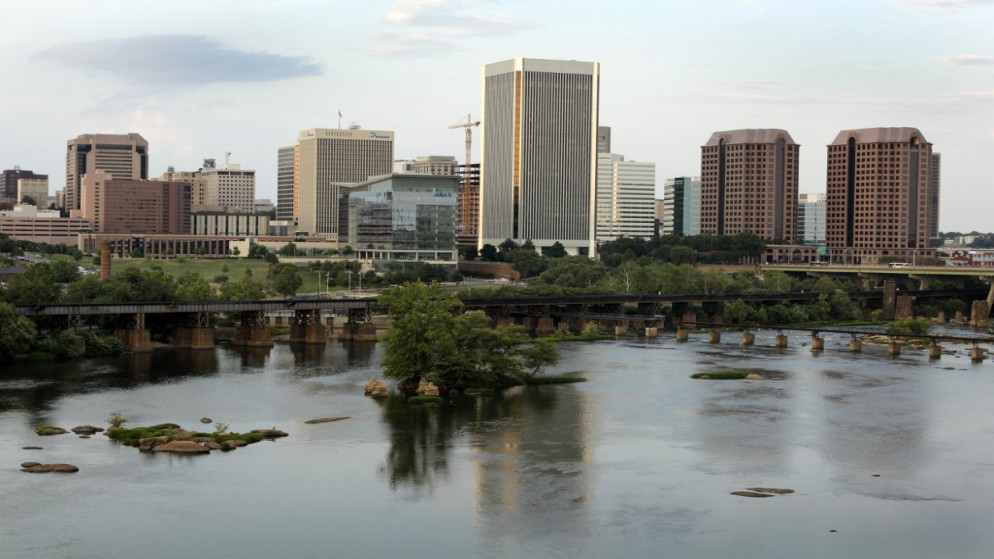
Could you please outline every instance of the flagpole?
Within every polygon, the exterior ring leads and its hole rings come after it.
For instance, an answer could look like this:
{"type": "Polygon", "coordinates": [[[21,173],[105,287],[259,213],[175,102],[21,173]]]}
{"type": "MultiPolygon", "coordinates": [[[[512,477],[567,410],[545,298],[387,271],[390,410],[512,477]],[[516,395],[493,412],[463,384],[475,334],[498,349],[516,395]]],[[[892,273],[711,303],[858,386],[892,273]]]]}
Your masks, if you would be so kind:
{"type": "Polygon", "coordinates": [[[341,129],[341,121],[342,115],[340,109],[338,112],[338,129],[341,129]]]}

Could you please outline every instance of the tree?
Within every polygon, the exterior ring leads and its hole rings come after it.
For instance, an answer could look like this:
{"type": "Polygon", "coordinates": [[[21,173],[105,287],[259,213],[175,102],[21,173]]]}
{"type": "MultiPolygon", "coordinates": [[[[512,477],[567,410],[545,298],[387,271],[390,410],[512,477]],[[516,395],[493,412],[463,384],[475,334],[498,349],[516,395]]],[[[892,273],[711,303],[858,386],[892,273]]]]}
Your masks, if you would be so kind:
{"type": "Polygon", "coordinates": [[[277,251],[280,256],[292,257],[297,255],[298,251],[297,247],[295,243],[290,242],[282,247],[277,251]]]}
{"type": "Polygon", "coordinates": [[[19,203],[24,204],[33,205],[37,206],[37,203],[35,199],[29,195],[24,195],[19,203]]]}
{"type": "Polygon", "coordinates": [[[285,264],[276,264],[271,267],[270,272],[273,290],[286,297],[291,297],[296,294],[298,289],[302,286],[303,282],[298,269],[295,265],[283,263],[285,264]]]}
{"type": "Polygon", "coordinates": [[[566,257],[568,254],[564,246],[561,242],[557,241],[547,249],[546,254],[549,258],[559,258],[566,257]]]}
{"type": "Polygon", "coordinates": [[[183,273],[177,280],[176,291],[176,297],[178,301],[190,302],[201,301],[208,301],[213,299],[216,294],[209,284],[203,277],[196,273],[187,271],[183,273]]]}
{"type": "Polygon", "coordinates": [[[497,260],[497,256],[498,252],[496,247],[491,244],[484,244],[480,251],[480,255],[483,260],[492,262],[497,260]]]}
{"type": "Polygon", "coordinates": [[[227,281],[221,285],[219,295],[221,300],[230,301],[251,301],[262,300],[265,296],[265,292],[263,284],[254,280],[247,276],[237,281],[227,281]]]}
{"type": "Polygon", "coordinates": [[[15,305],[20,305],[50,303],[59,303],[63,297],[62,287],[59,282],[59,277],[55,267],[47,263],[38,263],[28,267],[25,272],[15,276],[9,280],[5,294],[6,301],[15,305]]]}
{"type": "Polygon", "coordinates": [[[536,275],[544,269],[545,265],[544,259],[533,249],[522,248],[518,248],[510,251],[506,256],[506,260],[512,265],[513,269],[520,273],[524,277],[528,277],[536,275]]]}
{"type": "Polygon", "coordinates": [[[35,325],[31,320],[18,314],[14,306],[0,301],[0,360],[8,360],[13,356],[27,351],[36,333],[35,325]]]}

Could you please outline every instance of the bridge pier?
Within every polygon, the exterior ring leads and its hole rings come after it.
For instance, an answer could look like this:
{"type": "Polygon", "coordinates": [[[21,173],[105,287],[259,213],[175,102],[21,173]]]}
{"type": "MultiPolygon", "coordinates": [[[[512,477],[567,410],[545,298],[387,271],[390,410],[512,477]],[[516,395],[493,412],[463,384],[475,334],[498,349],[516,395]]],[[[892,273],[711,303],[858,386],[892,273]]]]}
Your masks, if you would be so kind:
{"type": "Polygon", "coordinates": [[[896,306],[895,317],[898,319],[909,319],[914,318],[913,309],[913,296],[901,295],[896,297],[896,306]]]}
{"type": "Polygon", "coordinates": [[[690,329],[683,326],[677,327],[676,336],[676,340],[679,342],[687,342],[689,339],[689,335],[690,329]]]}
{"type": "Polygon", "coordinates": [[[888,344],[888,355],[894,357],[899,356],[901,352],[900,342],[892,339],[888,344]]]}
{"type": "Polygon", "coordinates": [[[978,328],[987,328],[990,324],[990,308],[988,302],[984,300],[973,301],[971,308],[971,318],[970,322],[971,326],[978,328]]]}
{"type": "Polygon", "coordinates": [[[645,338],[658,338],[658,328],[654,326],[645,326],[645,338]]]}
{"type": "Polygon", "coordinates": [[[188,315],[190,326],[183,326],[177,327],[175,338],[174,347],[181,349],[213,349],[215,345],[214,333],[214,329],[210,327],[210,317],[208,312],[199,312],[188,315]]]}
{"type": "Polygon", "coordinates": [[[692,310],[688,311],[685,311],[682,316],[681,321],[682,324],[692,327],[696,325],[696,312],[692,310]]]}
{"type": "Polygon", "coordinates": [[[709,343],[719,343],[721,339],[721,333],[716,329],[711,329],[709,332],[709,343]]]}
{"type": "Polygon", "coordinates": [[[363,341],[377,341],[377,335],[376,327],[372,324],[369,312],[365,309],[350,309],[347,322],[342,325],[342,330],[338,338],[344,340],[363,341]]]}
{"type": "Polygon", "coordinates": [[[327,344],[327,338],[326,327],[321,321],[321,314],[319,309],[312,310],[295,310],[293,323],[290,327],[289,341],[293,343],[316,344],[327,344]]]}
{"type": "Polygon", "coordinates": [[[945,311],[941,310],[940,309],[937,313],[936,322],[939,324],[945,324],[946,320],[945,311]]]}
{"type": "Polygon", "coordinates": [[[964,318],[963,312],[961,311],[955,311],[954,322],[954,323],[958,325],[962,325],[965,323],[964,318]]]}
{"type": "Polygon", "coordinates": [[[541,336],[547,336],[553,334],[555,331],[555,327],[554,318],[547,316],[537,318],[536,327],[536,335],[541,336]]]}
{"type": "Polygon", "coordinates": [[[746,346],[750,346],[754,345],[755,341],[755,335],[753,332],[745,331],[742,334],[742,345],[746,346]]]}
{"type": "Polygon", "coordinates": [[[818,336],[818,332],[812,332],[811,347],[812,352],[824,351],[824,338],[818,336]]]}
{"type": "Polygon", "coordinates": [[[986,355],[986,351],[983,347],[975,346],[970,349],[970,353],[971,361],[975,363],[981,362],[985,359],[986,355]]]}
{"type": "Polygon", "coordinates": [[[782,348],[786,348],[788,345],[788,337],[781,333],[776,336],[775,347],[779,349],[782,348]]]}
{"type": "Polygon", "coordinates": [[[895,318],[896,310],[896,283],[892,280],[886,280],[883,285],[882,318],[886,320],[892,320],[895,318]]]}
{"type": "Polygon", "coordinates": [[[137,313],[132,316],[130,325],[125,328],[119,328],[115,330],[115,336],[125,344],[133,352],[148,352],[152,351],[150,336],[149,330],[145,328],[145,313],[137,313]]]}
{"type": "Polygon", "coordinates": [[[929,346],[929,358],[934,360],[935,359],[939,359],[941,356],[941,346],[933,341],[929,346]]]}
{"type": "Polygon", "coordinates": [[[266,323],[266,318],[264,312],[260,311],[246,311],[240,313],[240,323],[236,327],[234,336],[231,342],[234,345],[253,347],[273,347],[273,343],[270,330],[266,323]]]}
{"type": "Polygon", "coordinates": [[[849,352],[854,353],[860,353],[862,348],[862,341],[854,337],[848,344],[848,348],[849,352]]]}

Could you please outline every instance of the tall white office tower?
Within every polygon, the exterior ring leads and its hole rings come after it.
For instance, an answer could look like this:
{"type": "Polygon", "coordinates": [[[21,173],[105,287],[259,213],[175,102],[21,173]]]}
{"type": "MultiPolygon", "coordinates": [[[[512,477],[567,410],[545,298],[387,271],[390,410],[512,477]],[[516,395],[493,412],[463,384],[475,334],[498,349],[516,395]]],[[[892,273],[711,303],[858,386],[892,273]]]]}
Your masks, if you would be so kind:
{"type": "Polygon", "coordinates": [[[599,77],[599,63],[518,58],[486,65],[483,70],[483,95],[480,232],[477,245],[497,245],[509,238],[520,243],[530,239],[540,251],[560,241],[569,253],[594,256],[596,251],[595,225],[596,207],[599,77]]]}

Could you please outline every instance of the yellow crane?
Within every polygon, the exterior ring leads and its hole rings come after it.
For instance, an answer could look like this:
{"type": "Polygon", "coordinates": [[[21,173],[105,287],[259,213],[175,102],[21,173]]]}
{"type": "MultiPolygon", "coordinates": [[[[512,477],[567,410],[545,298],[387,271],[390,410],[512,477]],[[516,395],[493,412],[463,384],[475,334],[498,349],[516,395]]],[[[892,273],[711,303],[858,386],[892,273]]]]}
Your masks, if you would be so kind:
{"type": "Polygon", "coordinates": [[[471,177],[471,158],[472,136],[472,128],[480,125],[480,121],[473,121],[471,114],[468,114],[465,122],[452,125],[447,128],[451,129],[464,128],[466,137],[466,156],[464,162],[464,172],[461,196],[459,202],[459,208],[460,212],[459,219],[459,224],[461,229],[468,226],[466,220],[470,213],[471,195],[470,189],[471,177]]]}

